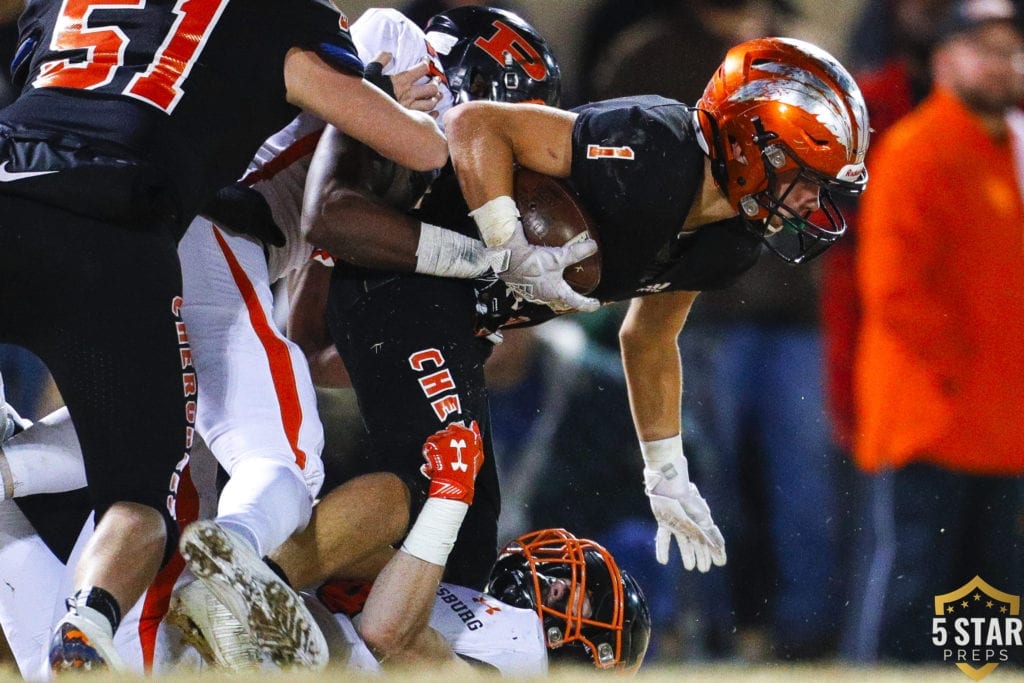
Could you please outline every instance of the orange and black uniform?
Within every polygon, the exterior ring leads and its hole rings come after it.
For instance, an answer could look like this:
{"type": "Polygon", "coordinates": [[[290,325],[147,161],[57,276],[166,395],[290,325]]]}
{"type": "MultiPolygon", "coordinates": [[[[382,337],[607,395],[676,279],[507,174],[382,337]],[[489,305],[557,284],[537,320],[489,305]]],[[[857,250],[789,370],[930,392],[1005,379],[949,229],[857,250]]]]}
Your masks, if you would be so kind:
{"type": "MultiPolygon", "coordinates": [[[[483,587],[495,558],[500,497],[489,428],[488,401],[483,371],[492,343],[474,334],[479,310],[492,306],[517,325],[538,324],[556,315],[546,306],[516,302],[501,283],[476,282],[487,298],[479,301],[472,282],[414,275],[374,272],[338,265],[332,277],[328,316],[331,334],[350,375],[372,446],[358,472],[390,471],[400,476],[410,489],[413,519],[426,498],[428,480],[419,473],[422,443],[431,434],[450,422],[478,420],[485,443],[485,462],[477,480],[475,497],[447,565],[446,580],[464,586],[483,587]]],[[[682,237],[678,234],[702,182],[705,156],[698,145],[687,106],[661,97],[635,97],[580,106],[573,132],[572,184],[597,225],[603,247],[602,283],[593,295],[607,302],[670,290],[726,287],[756,262],[761,250],[760,238],[738,218],[708,226],[682,237]],[[592,152],[594,145],[630,150],[617,158],[592,152]]],[[[476,236],[476,230],[449,166],[427,194],[418,216],[427,222],[476,236]]]]}
{"type": "Polygon", "coordinates": [[[189,222],[216,190],[238,178],[262,141],[297,115],[297,109],[286,102],[283,69],[286,52],[295,47],[313,50],[339,69],[361,74],[362,66],[336,11],[324,0],[217,0],[73,3],[30,0],[19,23],[20,45],[13,70],[22,94],[0,116],[0,339],[30,348],[48,365],[71,413],[84,454],[91,502],[100,516],[116,501],[138,502],[160,510],[168,523],[168,550],[176,543],[175,488],[189,456],[197,387],[186,332],[180,318],[181,278],[175,244],[189,222]]]}

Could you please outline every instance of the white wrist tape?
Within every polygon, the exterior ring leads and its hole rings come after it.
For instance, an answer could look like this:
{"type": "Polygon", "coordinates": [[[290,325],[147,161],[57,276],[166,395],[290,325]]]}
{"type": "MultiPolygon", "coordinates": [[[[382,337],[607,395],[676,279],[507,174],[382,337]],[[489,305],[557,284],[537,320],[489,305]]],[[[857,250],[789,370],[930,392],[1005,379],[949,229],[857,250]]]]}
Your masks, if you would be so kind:
{"type": "Polygon", "coordinates": [[[501,246],[510,240],[514,235],[520,214],[513,198],[507,195],[503,195],[490,200],[469,214],[475,221],[484,242],[488,247],[501,246]]]}
{"type": "Polygon", "coordinates": [[[680,474],[688,481],[689,479],[687,462],[684,456],[681,435],[676,435],[671,437],[654,441],[640,441],[640,447],[645,465],[645,469],[659,473],[667,479],[673,479],[680,474]]]}
{"type": "Polygon", "coordinates": [[[489,261],[486,247],[477,239],[427,223],[422,223],[416,254],[417,260],[415,272],[420,274],[459,278],[472,278],[483,274],[489,266],[489,261]]]}
{"type": "Polygon", "coordinates": [[[402,545],[402,551],[430,563],[444,567],[453,547],[464,518],[469,508],[468,504],[460,501],[435,498],[428,498],[402,545]]]}

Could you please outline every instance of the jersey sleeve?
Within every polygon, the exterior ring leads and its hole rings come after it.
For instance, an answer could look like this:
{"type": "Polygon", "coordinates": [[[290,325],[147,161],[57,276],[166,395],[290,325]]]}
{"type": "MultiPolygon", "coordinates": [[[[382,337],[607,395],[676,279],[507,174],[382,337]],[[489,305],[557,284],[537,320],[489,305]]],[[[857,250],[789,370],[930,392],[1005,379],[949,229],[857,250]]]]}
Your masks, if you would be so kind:
{"type": "Polygon", "coordinates": [[[677,103],[653,96],[609,100],[577,108],[578,117],[573,128],[572,163],[571,178],[578,191],[588,195],[609,197],[622,194],[634,197],[664,197],[661,189],[669,187],[679,188],[688,178],[680,177],[690,167],[677,162],[695,154],[688,147],[685,134],[689,129],[684,108],[677,103]]]}
{"type": "Polygon", "coordinates": [[[336,69],[362,76],[364,71],[364,66],[350,32],[347,17],[325,0],[304,0],[300,3],[293,3],[292,21],[301,37],[294,46],[311,50],[336,69]]]}
{"type": "Polygon", "coordinates": [[[369,8],[352,24],[351,31],[359,56],[364,63],[371,61],[382,52],[389,52],[393,57],[383,70],[383,75],[392,75],[409,70],[426,58],[431,62],[430,72],[417,83],[426,83],[431,77],[438,77],[441,97],[432,110],[437,115],[436,120],[440,121],[443,114],[454,104],[451,92],[443,78],[443,68],[437,56],[429,46],[424,33],[417,25],[396,9],[369,8]]]}

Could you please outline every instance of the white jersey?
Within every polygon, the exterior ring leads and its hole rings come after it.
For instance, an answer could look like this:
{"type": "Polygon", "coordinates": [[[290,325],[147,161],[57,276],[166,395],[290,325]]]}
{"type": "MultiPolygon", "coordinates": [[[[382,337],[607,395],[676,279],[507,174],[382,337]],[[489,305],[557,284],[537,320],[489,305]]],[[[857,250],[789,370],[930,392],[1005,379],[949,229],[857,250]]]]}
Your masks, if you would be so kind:
{"type": "Polygon", "coordinates": [[[285,244],[281,247],[269,247],[267,256],[270,284],[302,266],[309,257],[312,250],[301,235],[300,224],[304,187],[312,156],[325,126],[323,121],[309,113],[302,113],[287,126],[263,143],[247,169],[243,182],[261,193],[269,205],[273,218],[285,237],[285,244]]]}
{"type": "Polygon", "coordinates": [[[504,676],[527,677],[544,675],[547,671],[547,652],[542,622],[534,611],[511,606],[469,588],[443,583],[438,588],[430,625],[446,639],[458,655],[493,666],[504,676]]]}
{"type": "MultiPolygon", "coordinates": [[[[513,607],[469,588],[443,583],[438,588],[429,625],[448,642],[456,654],[472,663],[480,663],[494,668],[504,677],[532,677],[547,674],[547,652],[541,620],[534,611],[513,607]]],[[[331,614],[323,604],[308,594],[304,594],[305,600],[327,640],[332,661],[351,670],[362,672],[381,672],[381,667],[357,632],[352,620],[344,614],[331,614]]]]}
{"type": "MultiPolygon", "coordinates": [[[[271,283],[301,267],[312,253],[312,247],[301,237],[300,226],[303,191],[312,155],[325,124],[313,115],[303,113],[286,127],[264,142],[249,166],[243,181],[261,193],[269,204],[273,217],[285,236],[285,246],[268,248],[268,268],[271,283]]],[[[382,52],[389,52],[393,57],[383,70],[384,75],[391,75],[411,69],[424,59],[431,60],[431,75],[424,77],[422,83],[435,75],[444,75],[440,62],[428,44],[422,30],[397,10],[370,8],[351,25],[351,33],[361,59],[370,62],[382,52]]],[[[441,98],[433,110],[438,120],[454,104],[451,93],[446,84],[440,83],[441,98]]]]}

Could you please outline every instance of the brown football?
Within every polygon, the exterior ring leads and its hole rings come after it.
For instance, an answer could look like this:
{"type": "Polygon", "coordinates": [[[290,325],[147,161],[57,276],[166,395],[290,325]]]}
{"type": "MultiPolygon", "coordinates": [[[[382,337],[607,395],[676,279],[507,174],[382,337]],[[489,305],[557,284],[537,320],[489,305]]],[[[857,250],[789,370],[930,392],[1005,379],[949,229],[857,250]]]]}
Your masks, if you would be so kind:
{"type": "Polygon", "coordinates": [[[580,294],[589,294],[597,288],[601,277],[601,254],[596,227],[585,208],[581,204],[576,195],[563,180],[538,173],[527,168],[517,168],[514,179],[514,197],[520,212],[525,235],[530,244],[549,246],[562,246],[573,240],[584,239],[586,235],[597,242],[598,251],[585,259],[566,268],[564,272],[565,280],[580,294]]]}

